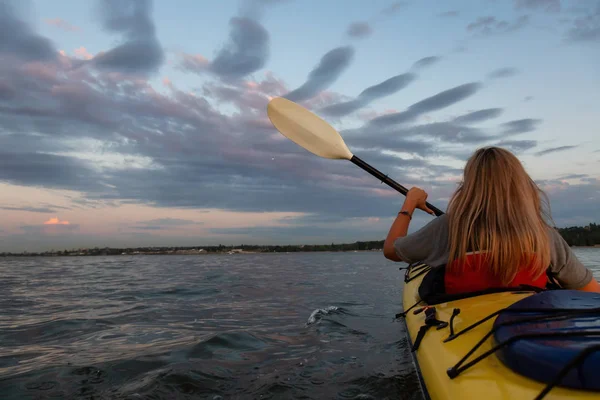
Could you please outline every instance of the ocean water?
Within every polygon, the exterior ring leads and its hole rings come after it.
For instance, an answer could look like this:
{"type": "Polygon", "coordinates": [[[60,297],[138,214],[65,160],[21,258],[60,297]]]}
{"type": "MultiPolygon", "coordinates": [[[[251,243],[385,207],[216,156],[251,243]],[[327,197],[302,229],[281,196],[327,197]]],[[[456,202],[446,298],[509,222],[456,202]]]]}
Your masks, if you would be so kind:
{"type": "MultiPolygon", "coordinates": [[[[394,315],[402,310],[401,295],[403,274],[397,267],[404,265],[387,261],[380,252],[177,256],[150,256],[11,258],[0,259],[0,399],[415,399],[421,398],[403,325],[394,315]]],[[[576,255],[600,277],[600,249],[576,248],[576,255]]]]}

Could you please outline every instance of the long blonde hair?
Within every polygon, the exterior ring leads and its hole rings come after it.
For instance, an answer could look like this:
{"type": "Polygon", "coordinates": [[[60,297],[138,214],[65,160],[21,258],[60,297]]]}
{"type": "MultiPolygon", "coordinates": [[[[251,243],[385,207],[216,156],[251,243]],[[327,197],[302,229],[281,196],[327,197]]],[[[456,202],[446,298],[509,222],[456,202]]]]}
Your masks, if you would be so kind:
{"type": "Polygon", "coordinates": [[[548,198],[529,176],[519,160],[507,150],[496,147],[486,147],[478,150],[472,155],[465,166],[463,180],[450,200],[447,212],[449,220],[449,254],[448,267],[455,260],[460,261],[465,260],[467,251],[482,251],[485,256],[485,263],[491,273],[505,285],[511,282],[523,265],[530,265],[532,277],[539,278],[550,264],[550,240],[546,218],[550,218],[548,198]]]}

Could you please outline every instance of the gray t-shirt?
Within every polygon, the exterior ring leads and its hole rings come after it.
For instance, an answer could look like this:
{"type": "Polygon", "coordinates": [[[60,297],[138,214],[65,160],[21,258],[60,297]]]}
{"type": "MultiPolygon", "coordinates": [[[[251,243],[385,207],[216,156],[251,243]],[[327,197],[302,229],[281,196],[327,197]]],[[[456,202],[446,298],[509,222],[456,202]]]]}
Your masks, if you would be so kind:
{"type": "MultiPolygon", "coordinates": [[[[397,238],[394,244],[397,255],[410,263],[417,262],[423,262],[434,267],[446,264],[449,256],[448,243],[449,230],[447,213],[438,217],[419,230],[404,237],[397,238]]],[[[570,289],[578,289],[588,284],[593,277],[591,271],[584,266],[575,256],[566,242],[555,229],[549,228],[551,240],[551,270],[563,288],[570,289]]]]}

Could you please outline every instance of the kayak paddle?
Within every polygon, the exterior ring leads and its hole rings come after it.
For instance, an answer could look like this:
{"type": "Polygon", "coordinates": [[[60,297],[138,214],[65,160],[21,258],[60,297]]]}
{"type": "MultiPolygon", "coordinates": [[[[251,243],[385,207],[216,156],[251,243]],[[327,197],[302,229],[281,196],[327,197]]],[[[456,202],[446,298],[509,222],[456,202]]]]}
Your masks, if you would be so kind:
{"type": "MultiPolygon", "coordinates": [[[[296,103],[281,97],[271,99],[267,107],[267,114],[272,123],[278,131],[286,137],[315,155],[330,159],[345,159],[350,161],[399,192],[404,195],[408,193],[407,189],[354,155],[350,151],[340,135],[332,126],[315,114],[296,103]]],[[[436,216],[440,216],[444,212],[426,202],[427,207],[434,212],[436,216]]]]}

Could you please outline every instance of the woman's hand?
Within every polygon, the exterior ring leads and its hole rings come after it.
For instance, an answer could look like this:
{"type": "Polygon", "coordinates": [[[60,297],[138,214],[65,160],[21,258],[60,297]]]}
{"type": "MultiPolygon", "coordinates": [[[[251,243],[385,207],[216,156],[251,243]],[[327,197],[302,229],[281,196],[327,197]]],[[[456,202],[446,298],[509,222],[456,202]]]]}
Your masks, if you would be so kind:
{"type": "Polygon", "coordinates": [[[422,210],[432,215],[434,215],[433,211],[427,207],[426,202],[428,195],[425,191],[420,188],[416,187],[412,187],[408,192],[402,209],[409,208],[407,211],[411,212],[417,208],[422,210]]]}

